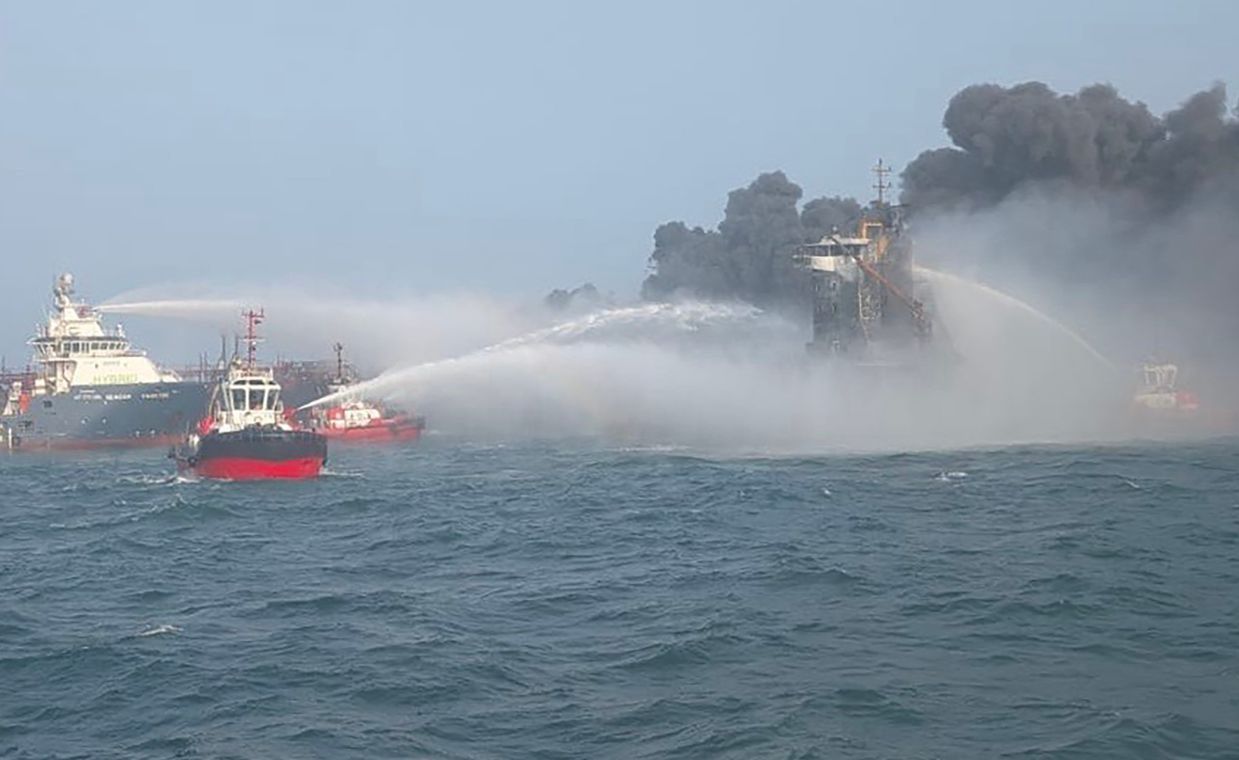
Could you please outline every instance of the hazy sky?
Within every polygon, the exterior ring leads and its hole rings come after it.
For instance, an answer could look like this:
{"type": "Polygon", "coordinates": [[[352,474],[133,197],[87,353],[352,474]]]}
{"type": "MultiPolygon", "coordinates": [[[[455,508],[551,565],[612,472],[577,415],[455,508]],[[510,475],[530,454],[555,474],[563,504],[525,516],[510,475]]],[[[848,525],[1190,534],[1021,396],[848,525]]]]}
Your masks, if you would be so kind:
{"type": "Polygon", "coordinates": [[[420,3],[416,2],[28,2],[0,2],[0,351],[13,363],[41,313],[54,272],[72,269],[83,292],[97,301],[131,288],[190,281],[275,278],[385,294],[461,290],[532,296],[589,279],[626,297],[637,292],[656,224],[673,218],[713,226],[728,192],[764,170],[783,169],[811,195],[869,193],[869,168],[879,155],[899,167],[922,149],[946,142],[939,123],[949,96],[968,83],[1041,80],[1062,91],[1105,80],[1159,113],[1219,79],[1239,90],[1239,3],[1217,2],[825,2],[420,3]]]}

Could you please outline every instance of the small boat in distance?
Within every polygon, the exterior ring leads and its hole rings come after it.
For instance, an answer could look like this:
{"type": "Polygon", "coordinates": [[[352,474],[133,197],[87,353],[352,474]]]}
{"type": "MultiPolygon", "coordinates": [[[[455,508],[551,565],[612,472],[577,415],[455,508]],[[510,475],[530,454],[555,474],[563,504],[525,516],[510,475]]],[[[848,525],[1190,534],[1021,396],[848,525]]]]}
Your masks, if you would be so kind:
{"type": "Polygon", "coordinates": [[[1142,385],[1132,398],[1133,405],[1139,412],[1150,415],[1179,416],[1196,414],[1200,407],[1198,399],[1194,393],[1179,388],[1177,384],[1179,369],[1177,365],[1170,363],[1148,362],[1141,367],[1142,385]]]}
{"type": "MultiPolygon", "coordinates": [[[[314,408],[308,411],[307,425],[332,440],[343,442],[368,442],[372,443],[418,440],[426,426],[423,417],[391,412],[375,404],[356,397],[346,398],[334,405],[314,408]]],[[[336,354],[336,374],[328,384],[328,394],[346,392],[357,383],[356,377],[343,358],[343,345],[337,342],[333,347],[336,354]]]]}
{"type": "Polygon", "coordinates": [[[327,457],[327,443],[324,435],[294,425],[280,398],[281,389],[270,368],[259,368],[256,363],[257,326],[264,317],[263,312],[250,310],[243,313],[247,321],[246,335],[247,355],[244,361],[235,356],[226,372],[212,391],[206,414],[184,441],[168,455],[176,461],[179,471],[203,477],[236,480],[273,479],[303,479],[317,477],[327,457]]]}

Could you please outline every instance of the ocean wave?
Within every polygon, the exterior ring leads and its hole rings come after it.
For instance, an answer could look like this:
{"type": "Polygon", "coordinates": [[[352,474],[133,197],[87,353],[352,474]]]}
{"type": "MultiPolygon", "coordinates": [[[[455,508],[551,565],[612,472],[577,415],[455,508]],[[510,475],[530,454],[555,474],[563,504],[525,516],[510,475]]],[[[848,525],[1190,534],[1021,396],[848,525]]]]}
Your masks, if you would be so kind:
{"type": "Polygon", "coordinates": [[[333,451],[333,467],[366,476],[251,487],[169,480],[162,455],[128,451],[103,458],[9,458],[0,463],[0,744],[16,757],[136,756],[649,757],[911,757],[1226,757],[1239,742],[1229,709],[1239,635],[1232,610],[1239,532],[1233,444],[1145,448],[1029,447],[883,456],[709,458],[682,451],[620,451],[593,443],[544,441],[480,448],[441,441],[429,448],[333,451]],[[969,472],[944,486],[935,473],[969,472]]]}

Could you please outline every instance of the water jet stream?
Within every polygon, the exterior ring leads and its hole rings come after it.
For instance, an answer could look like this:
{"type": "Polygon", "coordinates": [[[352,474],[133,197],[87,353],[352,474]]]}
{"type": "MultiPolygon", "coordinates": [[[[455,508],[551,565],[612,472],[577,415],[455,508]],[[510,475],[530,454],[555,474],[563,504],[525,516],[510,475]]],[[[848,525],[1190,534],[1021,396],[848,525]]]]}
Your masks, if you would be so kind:
{"type": "Polygon", "coordinates": [[[963,277],[917,265],[914,269],[916,273],[938,283],[967,288],[986,297],[995,302],[1017,310],[1061,334],[1086,353],[1110,370],[1115,369],[1115,364],[1101,353],[1081,335],[1027,303],[1009,294],[978,282],[963,277]]]}
{"type": "Polygon", "coordinates": [[[153,316],[166,316],[178,318],[195,319],[222,317],[233,319],[245,306],[242,302],[223,299],[171,299],[163,300],[138,301],[100,304],[95,308],[100,312],[110,314],[123,314],[153,316]]]}
{"type": "Polygon", "coordinates": [[[581,318],[517,336],[460,356],[389,370],[371,379],[304,404],[299,409],[304,410],[346,399],[377,395],[406,384],[416,376],[433,369],[535,344],[566,343],[606,330],[625,327],[663,324],[681,331],[692,332],[707,326],[724,322],[751,320],[762,313],[754,306],[698,302],[676,304],[658,303],[609,309],[592,313],[581,318]]]}

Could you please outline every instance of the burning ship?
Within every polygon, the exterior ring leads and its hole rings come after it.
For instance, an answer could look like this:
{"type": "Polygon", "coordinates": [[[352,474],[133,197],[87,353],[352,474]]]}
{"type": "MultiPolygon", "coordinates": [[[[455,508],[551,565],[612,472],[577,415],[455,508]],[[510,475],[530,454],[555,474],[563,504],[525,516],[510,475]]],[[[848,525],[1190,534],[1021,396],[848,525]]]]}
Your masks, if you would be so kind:
{"type": "Polygon", "coordinates": [[[876,167],[878,197],[865,211],[853,235],[845,235],[836,230],[814,243],[798,247],[797,259],[811,274],[813,309],[812,321],[813,337],[808,347],[812,354],[846,357],[858,364],[877,365],[903,364],[911,349],[929,344],[934,334],[927,304],[929,287],[914,277],[911,240],[905,235],[901,208],[885,202],[887,168],[879,161],[876,167]]]}
{"type": "Polygon", "coordinates": [[[357,384],[357,378],[351,367],[343,360],[343,345],[337,342],[333,347],[336,354],[336,373],[327,385],[327,395],[338,396],[344,400],[332,405],[315,407],[308,410],[307,424],[328,438],[344,442],[391,442],[417,440],[426,426],[423,417],[391,412],[347,392],[357,384]]]}
{"type": "Polygon", "coordinates": [[[251,310],[245,312],[247,355],[244,361],[235,355],[227,371],[212,390],[206,416],[199,421],[196,431],[187,435],[181,445],[171,451],[168,456],[175,460],[180,471],[204,477],[235,480],[312,478],[318,476],[327,457],[327,443],[324,435],[294,426],[280,398],[281,386],[275,379],[272,369],[259,367],[256,362],[257,326],[265,315],[251,310]]]}
{"type": "Polygon", "coordinates": [[[158,367],[144,352],[134,348],[120,326],[105,330],[100,313],[86,302],[74,300],[74,278],[66,272],[54,281],[52,311],[29,344],[34,350],[35,369],[5,376],[0,408],[0,447],[15,449],[45,449],[164,445],[181,437],[198,416],[206,400],[206,387],[201,383],[184,380],[176,372],[158,367]]]}

